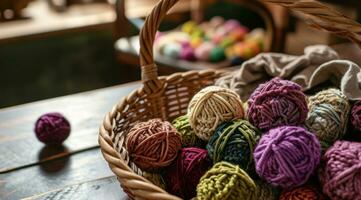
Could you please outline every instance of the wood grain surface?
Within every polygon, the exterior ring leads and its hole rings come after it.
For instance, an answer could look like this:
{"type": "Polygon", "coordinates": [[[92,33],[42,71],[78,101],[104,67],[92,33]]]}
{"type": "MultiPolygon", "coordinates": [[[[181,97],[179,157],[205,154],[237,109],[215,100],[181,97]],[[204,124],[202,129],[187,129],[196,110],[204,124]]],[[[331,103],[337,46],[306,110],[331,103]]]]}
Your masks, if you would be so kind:
{"type": "Polygon", "coordinates": [[[19,168],[59,157],[65,156],[69,154],[98,146],[97,138],[99,126],[106,113],[109,112],[114,105],[133,90],[139,87],[140,82],[134,82],[119,86],[73,95],[32,103],[0,110],[0,150],[1,154],[0,170],[0,174],[19,168]],[[64,145],[65,149],[44,155],[41,155],[44,145],[37,140],[33,131],[34,125],[39,116],[45,113],[56,111],[64,114],[70,122],[72,130],[69,138],[65,141],[64,145]]]}
{"type": "MultiPolygon", "coordinates": [[[[99,149],[94,149],[70,156],[68,156],[41,164],[7,173],[3,174],[0,174],[0,200],[14,200],[28,197],[65,187],[66,186],[106,177],[113,176],[113,174],[110,170],[106,162],[102,156],[99,149]]],[[[121,193],[120,187],[116,189],[121,193]]],[[[79,199],[77,198],[67,198],[70,199],[79,199]]]]}
{"type": "Polygon", "coordinates": [[[129,200],[128,196],[123,192],[115,176],[110,176],[112,177],[107,177],[96,180],[91,181],[73,185],[60,189],[52,191],[31,197],[24,199],[25,200],[47,200],[52,199],[63,200],[67,199],[86,200],[98,200],[102,199],[107,200],[129,200]]]}

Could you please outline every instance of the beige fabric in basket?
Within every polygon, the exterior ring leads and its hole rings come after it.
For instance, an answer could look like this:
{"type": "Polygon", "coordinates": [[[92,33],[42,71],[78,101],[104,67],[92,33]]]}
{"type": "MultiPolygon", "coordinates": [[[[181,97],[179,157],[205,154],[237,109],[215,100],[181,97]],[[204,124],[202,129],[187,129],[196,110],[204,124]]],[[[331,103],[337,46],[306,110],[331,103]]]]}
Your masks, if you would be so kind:
{"type": "Polygon", "coordinates": [[[291,80],[301,85],[305,91],[314,87],[327,80],[331,80],[335,87],[339,87],[347,97],[352,100],[361,99],[361,70],[359,66],[351,61],[343,60],[339,60],[339,56],[334,50],[327,46],[321,45],[312,46],[306,47],[304,51],[304,55],[299,56],[295,56],[277,53],[262,53],[246,62],[241,65],[240,69],[235,71],[228,75],[217,80],[215,85],[217,85],[235,90],[241,97],[243,101],[246,101],[250,95],[258,85],[274,77],[280,77],[284,79],[291,80]]]}

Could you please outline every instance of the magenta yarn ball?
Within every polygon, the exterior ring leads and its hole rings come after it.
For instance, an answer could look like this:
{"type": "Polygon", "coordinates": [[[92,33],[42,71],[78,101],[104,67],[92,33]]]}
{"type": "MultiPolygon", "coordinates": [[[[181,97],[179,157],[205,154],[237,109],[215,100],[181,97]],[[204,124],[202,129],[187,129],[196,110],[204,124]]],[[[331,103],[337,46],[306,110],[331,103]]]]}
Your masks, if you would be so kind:
{"type": "Polygon", "coordinates": [[[196,196],[196,188],[201,178],[212,165],[212,161],[208,156],[207,150],[199,148],[189,147],[191,148],[183,148],[178,154],[177,158],[171,165],[166,168],[165,175],[165,181],[167,184],[167,189],[169,192],[185,199],[190,199],[196,196]]]}
{"type": "Polygon", "coordinates": [[[279,78],[273,78],[273,79],[261,85],[253,92],[248,101],[248,110],[247,115],[250,122],[254,125],[260,129],[265,131],[275,127],[287,125],[299,125],[304,123],[306,119],[308,112],[306,97],[302,91],[300,86],[293,82],[287,80],[283,80],[279,78]]]}
{"type": "Polygon", "coordinates": [[[40,141],[46,144],[53,145],[58,145],[60,144],[67,139],[70,134],[71,129],[69,121],[61,114],[56,112],[52,112],[54,113],[48,113],[41,116],[36,122],[35,126],[35,130],[34,130],[39,141],[40,141]]]}
{"type": "Polygon", "coordinates": [[[254,151],[254,158],[256,167],[256,171],[259,176],[264,179],[270,184],[274,186],[278,186],[285,188],[300,186],[306,182],[314,171],[319,163],[321,154],[321,149],[320,144],[315,135],[309,132],[304,127],[290,126],[282,126],[277,128],[272,129],[267,133],[262,136],[254,151]]]}
{"type": "Polygon", "coordinates": [[[361,101],[357,101],[353,106],[351,112],[351,123],[354,128],[359,131],[361,131],[361,101]]]}
{"type": "Polygon", "coordinates": [[[321,182],[323,186],[323,191],[330,199],[335,200],[361,200],[361,143],[357,142],[341,141],[336,141],[325,153],[322,158],[319,177],[321,182]]]}
{"type": "Polygon", "coordinates": [[[196,59],[195,58],[194,50],[188,43],[187,45],[183,45],[182,49],[180,53],[180,58],[184,60],[192,61],[196,59]]]}

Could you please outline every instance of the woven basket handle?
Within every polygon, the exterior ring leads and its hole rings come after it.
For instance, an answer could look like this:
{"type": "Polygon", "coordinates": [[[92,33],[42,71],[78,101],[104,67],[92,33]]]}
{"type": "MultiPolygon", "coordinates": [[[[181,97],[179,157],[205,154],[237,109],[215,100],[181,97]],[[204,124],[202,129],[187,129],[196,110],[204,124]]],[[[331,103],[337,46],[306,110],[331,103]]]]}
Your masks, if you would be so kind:
{"type": "Polygon", "coordinates": [[[347,17],[341,13],[317,1],[313,0],[261,0],[267,2],[278,4],[288,8],[291,10],[301,14],[301,16],[309,25],[318,29],[323,30],[347,38],[358,45],[361,49],[361,24],[347,17]]]}

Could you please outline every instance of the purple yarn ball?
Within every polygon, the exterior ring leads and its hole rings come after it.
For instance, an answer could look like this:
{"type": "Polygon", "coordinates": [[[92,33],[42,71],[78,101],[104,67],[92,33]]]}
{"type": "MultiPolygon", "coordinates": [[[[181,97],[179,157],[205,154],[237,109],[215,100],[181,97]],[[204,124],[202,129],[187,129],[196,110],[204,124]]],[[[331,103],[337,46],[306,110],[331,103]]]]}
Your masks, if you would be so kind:
{"type": "Polygon", "coordinates": [[[62,114],[54,112],[55,113],[48,113],[43,115],[36,121],[35,128],[35,132],[38,139],[40,141],[46,144],[53,145],[57,145],[61,144],[64,140],[68,138],[69,135],[71,130],[69,121],[65,118],[62,114]]]}
{"type": "Polygon", "coordinates": [[[359,131],[361,131],[361,101],[357,101],[353,106],[351,112],[351,123],[354,128],[359,131]]]}
{"type": "Polygon", "coordinates": [[[304,123],[307,117],[308,110],[306,98],[305,94],[301,91],[301,87],[297,84],[293,82],[287,80],[283,80],[279,78],[273,78],[273,79],[261,85],[253,92],[248,101],[248,110],[247,115],[250,122],[257,127],[262,130],[266,131],[272,128],[280,126],[289,125],[299,125],[304,123]]]}
{"type": "Polygon", "coordinates": [[[273,186],[280,186],[283,188],[295,187],[304,184],[309,178],[316,168],[319,163],[321,154],[321,149],[320,144],[315,135],[309,132],[305,128],[294,126],[284,126],[272,129],[267,133],[263,135],[254,151],[254,157],[257,174],[273,186]]]}

